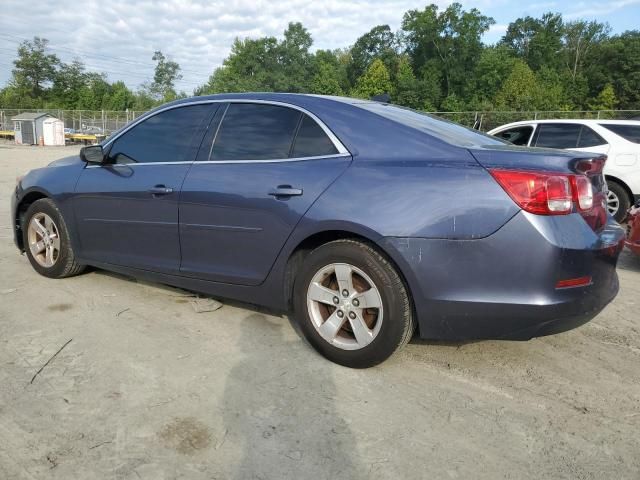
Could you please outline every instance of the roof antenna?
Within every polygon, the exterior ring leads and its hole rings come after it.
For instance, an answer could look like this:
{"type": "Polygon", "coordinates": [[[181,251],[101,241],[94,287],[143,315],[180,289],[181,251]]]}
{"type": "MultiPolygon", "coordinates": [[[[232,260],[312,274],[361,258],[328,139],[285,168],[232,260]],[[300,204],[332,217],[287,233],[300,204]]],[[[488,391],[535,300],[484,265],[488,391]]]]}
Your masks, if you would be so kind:
{"type": "Polygon", "coordinates": [[[387,93],[382,93],[384,94],[375,95],[371,97],[371,100],[374,101],[384,103],[390,103],[390,95],[387,93]]]}

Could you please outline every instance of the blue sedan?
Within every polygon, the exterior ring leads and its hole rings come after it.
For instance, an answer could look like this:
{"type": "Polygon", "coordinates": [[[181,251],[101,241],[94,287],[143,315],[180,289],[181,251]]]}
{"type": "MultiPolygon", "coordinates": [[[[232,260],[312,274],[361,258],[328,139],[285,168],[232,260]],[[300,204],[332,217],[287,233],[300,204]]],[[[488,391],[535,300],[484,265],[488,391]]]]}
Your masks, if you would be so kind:
{"type": "Polygon", "coordinates": [[[217,296],[249,302],[294,314],[307,340],[327,359],[358,369],[380,363],[409,341],[416,330],[422,338],[456,340],[481,339],[524,339],[561,332],[587,322],[614,298],[619,288],[615,267],[625,234],[605,211],[606,188],[602,173],[605,158],[577,152],[516,147],[461,126],[388,104],[347,98],[292,94],[255,93],[214,95],[180,100],[157,108],[118,131],[100,145],[84,147],[79,156],[60,160],[20,178],[11,202],[16,244],[38,273],[55,279],[76,275],[89,265],[217,296]]]}

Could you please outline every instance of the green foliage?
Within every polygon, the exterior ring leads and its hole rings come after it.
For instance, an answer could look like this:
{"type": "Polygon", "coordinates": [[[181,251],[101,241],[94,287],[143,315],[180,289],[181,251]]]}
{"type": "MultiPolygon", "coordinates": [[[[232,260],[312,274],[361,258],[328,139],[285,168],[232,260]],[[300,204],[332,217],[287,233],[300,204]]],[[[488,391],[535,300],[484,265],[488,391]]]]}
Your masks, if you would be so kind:
{"type": "Polygon", "coordinates": [[[431,67],[443,72],[442,90],[446,97],[453,93],[466,94],[469,76],[469,71],[473,70],[482,50],[481,36],[495,22],[492,18],[484,16],[475,8],[465,12],[459,3],[453,3],[440,13],[436,5],[429,5],[423,10],[411,10],[404,14],[402,24],[403,36],[406,42],[406,49],[416,70],[420,70],[424,67],[431,67]]]}
{"type": "Polygon", "coordinates": [[[392,86],[389,73],[382,60],[376,59],[371,64],[364,74],[357,79],[356,84],[351,93],[354,97],[369,99],[374,96],[392,92],[391,91],[392,86]]]}
{"type": "Polygon", "coordinates": [[[611,110],[615,109],[618,102],[612,84],[606,84],[605,86],[594,100],[593,102],[589,103],[589,108],[592,110],[611,110]]]}
{"type": "Polygon", "coordinates": [[[338,72],[334,65],[324,61],[320,61],[317,66],[317,70],[311,81],[311,92],[316,94],[331,95],[343,95],[343,91],[341,87],[338,72]]]}
{"type": "MultiPolygon", "coordinates": [[[[428,111],[503,110],[640,109],[640,31],[636,30],[612,36],[608,24],[577,19],[565,23],[559,14],[547,13],[538,18],[526,16],[510,22],[503,38],[495,45],[483,45],[481,38],[495,21],[474,8],[466,10],[457,2],[443,9],[433,4],[421,9],[409,10],[403,15],[401,29],[395,32],[387,25],[378,25],[357,39],[351,47],[335,50],[313,50],[313,38],[301,23],[289,23],[282,36],[236,39],[227,58],[212,73],[207,83],[195,89],[194,94],[254,91],[301,92],[331,95],[350,95],[366,98],[388,92],[393,103],[428,111]]],[[[156,65],[153,81],[132,92],[123,82],[108,83],[105,75],[87,71],[80,59],[65,64],[49,51],[47,40],[37,37],[18,46],[11,79],[0,92],[0,108],[42,108],[146,110],[156,105],[186,95],[176,91],[176,83],[181,79],[180,66],[157,50],[152,57],[156,65]]]]}
{"type": "Polygon", "coordinates": [[[380,59],[389,71],[393,71],[397,60],[396,39],[394,34],[388,25],[379,25],[370,30],[369,32],[358,38],[350,50],[351,55],[351,59],[347,70],[349,81],[355,83],[358,78],[363,75],[375,59],[380,59]]]}
{"type": "MultiPolygon", "coordinates": [[[[160,51],[155,51],[152,60],[157,62],[154,74],[154,79],[149,88],[149,92],[151,96],[159,101],[166,102],[175,100],[178,96],[175,90],[175,81],[182,79],[179,64],[166,58],[164,54],[160,51]]],[[[115,102],[122,102],[124,98],[118,98],[115,102]]]]}
{"type": "Polygon", "coordinates": [[[536,106],[539,89],[535,74],[527,64],[521,60],[516,60],[511,72],[504,82],[496,97],[496,102],[499,109],[504,110],[514,110],[521,111],[534,110],[536,106]]]}
{"type": "Polygon", "coordinates": [[[45,84],[53,81],[56,74],[56,68],[60,62],[56,55],[47,53],[48,40],[38,37],[34,37],[33,41],[24,41],[18,46],[17,58],[14,62],[15,67],[13,71],[13,84],[19,92],[29,95],[31,98],[36,99],[42,95],[45,84]]]}

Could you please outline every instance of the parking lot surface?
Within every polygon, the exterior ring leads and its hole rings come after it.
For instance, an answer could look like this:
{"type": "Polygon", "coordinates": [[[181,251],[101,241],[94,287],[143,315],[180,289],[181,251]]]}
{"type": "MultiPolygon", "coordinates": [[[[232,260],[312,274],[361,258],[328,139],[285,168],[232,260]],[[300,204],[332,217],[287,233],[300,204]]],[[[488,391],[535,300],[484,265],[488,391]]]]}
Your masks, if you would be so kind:
{"type": "Polygon", "coordinates": [[[0,143],[0,478],[245,479],[313,478],[318,479],[525,478],[640,479],[640,259],[624,251],[619,264],[620,294],[597,318],[577,330],[527,342],[487,341],[463,344],[445,344],[415,340],[380,367],[364,370],[349,370],[325,361],[303,341],[287,318],[274,316],[248,305],[226,302],[218,311],[197,313],[192,293],[96,270],[66,280],[50,280],[36,274],[13,244],[8,203],[17,175],[61,157],[76,154],[78,147],[20,147],[0,143]]]}

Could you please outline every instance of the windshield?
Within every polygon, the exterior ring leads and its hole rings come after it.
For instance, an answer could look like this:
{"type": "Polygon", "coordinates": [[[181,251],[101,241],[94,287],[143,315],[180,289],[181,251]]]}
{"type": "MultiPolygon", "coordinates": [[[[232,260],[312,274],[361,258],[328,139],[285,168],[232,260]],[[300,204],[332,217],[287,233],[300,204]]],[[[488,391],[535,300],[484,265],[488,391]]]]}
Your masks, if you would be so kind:
{"type": "Polygon", "coordinates": [[[503,145],[509,143],[503,140],[443,119],[421,112],[407,108],[386,104],[370,102],[357,104],[357,106],[404,125],[427,133],[452,145],[465,148],[492,145],[503,145]]]}

